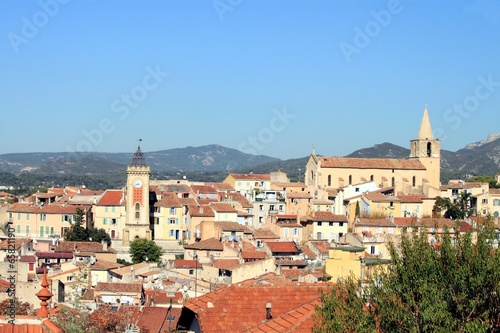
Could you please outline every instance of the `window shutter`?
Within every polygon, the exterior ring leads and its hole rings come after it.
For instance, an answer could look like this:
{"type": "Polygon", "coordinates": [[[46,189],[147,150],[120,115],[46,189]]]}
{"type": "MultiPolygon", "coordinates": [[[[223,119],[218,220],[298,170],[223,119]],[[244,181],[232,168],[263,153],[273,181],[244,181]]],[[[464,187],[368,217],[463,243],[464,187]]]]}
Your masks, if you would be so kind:
{"type": "Polygon", "coordinates": [[[175,218],[175,224],[179,224],[178,218],[175,218]]]}

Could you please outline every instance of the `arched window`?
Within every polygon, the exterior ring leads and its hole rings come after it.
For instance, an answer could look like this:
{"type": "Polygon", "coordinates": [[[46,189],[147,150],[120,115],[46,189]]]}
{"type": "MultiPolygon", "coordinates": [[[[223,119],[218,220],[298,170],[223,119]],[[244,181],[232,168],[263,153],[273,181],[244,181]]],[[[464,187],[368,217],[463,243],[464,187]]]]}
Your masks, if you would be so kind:
{"type": "Polygon", "coordinates": [[[374,181],[374,175],[371,175],[370,177],[370,181],[374,181]]]}
{"type": "Polygon", "coordinates": [[[135,208],[136,211],[139,211],[140,209],[140,204],[138,203],[136,203],[135,208]]]}
{"type": "Polygon", "coordinates": [[[431,147],[431,143],[429,141],[427,144],[427,156],[430,157],[432,153],[431,147]]]}
{"type": "Polygon", "coordinates": [[[352,175],[349,175],[348,182],[349,185],[353,184],[352,183],[352,175]]]}
{"type": "Polygon", "coordinates": [[[415,187],[416,185],[416,176],[413,176],[412,179],[412,187],[415,187]]]}
{"type": "Polygon", "coordinates": [[[328,185],[326,186],[331,186],[331,175],[328,175],[327,179],[327,183],[328,185]]]}

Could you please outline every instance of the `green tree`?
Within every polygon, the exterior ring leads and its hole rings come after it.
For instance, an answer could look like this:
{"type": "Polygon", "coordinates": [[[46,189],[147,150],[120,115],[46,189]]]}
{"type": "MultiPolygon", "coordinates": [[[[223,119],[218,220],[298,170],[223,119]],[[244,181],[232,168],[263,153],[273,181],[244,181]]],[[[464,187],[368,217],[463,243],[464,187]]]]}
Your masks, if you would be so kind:
{"type": "Polygon", "coordinates": [[[67,241],[92,241],[102,243],[100,242],[105,241],[109,247],[111,244],[111,239],[104,229],[88,228],[84,227],[84,212],[78,207],[76,211],[75,220],[71,224],[71,228],[65,233],[64,238],[67,241]]]}
{"type": "Polygon", "coordinates": [[[157,245],[154,241],[143,238],[138,238],[130,243],[130,247],[129,252],[131,254],[133,264],[138,263],[146,261],[153,262],[160,262],[162,256],[165,252],[161,247],[157,245]]]}
{"type": "Polygon", "coordinates": [[[316,308],[316,313],[313,319],[315,323],[314,333],[332,332],[355,333],[376,333],[376,322],[365,300],[359,294],[360,289],[357,282],[351,276],[347,280],[338,282],[337,285],[331,287],[325,291],[320,291],[320,299],[322,306],[316,308]]]}
{"type": "MultiPolygon", "coordinates": [[[[446,232],[441,236],[437,236],[436,243],[430,243],[423,228],[420,232],[404,233],[399,247],[391,245],[390,250],[392,262],[388,269],[373,276],[368,286],[362,289],[358,289],[360,294],[365,295],[371,310],[367,311],[365,302],[352,301],[352,297],[323,298],[323,304],[317,311],[318,322],[315,327],[316,332],[320,332],[322,328],[335,328],[324,330],[330,332],[371,332],[372,326],[365,324],[370,322],[364,319],[348,330],[337,329],[331,323],[334,319],[322,315],[325,310],[331,313],[347,313],[343,316],[353,317],[348,313],[354,313],[360,316],[364,313],[370,314],[376,323],[377,331],[384,332],[498,332],[500,325],[500,251],[496,245],[495,229],[487,225],[478,229],[476,237],[470,232],[463,234],[446,232]]],[[[353,284],[343,288],[352,292],[353,284]]]]}

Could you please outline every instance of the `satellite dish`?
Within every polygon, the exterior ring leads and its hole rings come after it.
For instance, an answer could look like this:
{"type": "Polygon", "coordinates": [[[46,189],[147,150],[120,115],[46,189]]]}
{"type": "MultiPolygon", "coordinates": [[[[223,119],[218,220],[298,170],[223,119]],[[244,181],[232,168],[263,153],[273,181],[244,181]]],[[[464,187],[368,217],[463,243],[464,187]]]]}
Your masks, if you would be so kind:
{"type": "Polygon", "coordinates": [[[185,174],[183,177],[184,181],[186,178],[185,174]]]}

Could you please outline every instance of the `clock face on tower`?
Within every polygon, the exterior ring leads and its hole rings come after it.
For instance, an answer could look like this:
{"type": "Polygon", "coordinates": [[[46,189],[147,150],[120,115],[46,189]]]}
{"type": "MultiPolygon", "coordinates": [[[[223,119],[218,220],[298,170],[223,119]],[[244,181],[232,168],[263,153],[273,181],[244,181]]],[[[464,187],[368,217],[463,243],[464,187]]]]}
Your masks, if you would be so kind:
{"type": "Polygon", "coordinates": [[[141,188],[142,186],[142,181],[138,179],[139,180],[135,180],[134,183],[134,187],[137,188],[141,188]]]}

